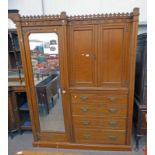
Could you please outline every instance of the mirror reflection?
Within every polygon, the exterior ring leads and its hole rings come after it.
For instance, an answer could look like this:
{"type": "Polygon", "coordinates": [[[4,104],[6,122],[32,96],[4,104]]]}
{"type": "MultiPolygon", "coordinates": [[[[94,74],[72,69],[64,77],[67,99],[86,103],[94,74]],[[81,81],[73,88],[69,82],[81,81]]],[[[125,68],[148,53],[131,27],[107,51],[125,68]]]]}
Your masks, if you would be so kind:
{"type": "Polygon", "coordinates": [[[60,88],[61,88],[60,84],[60,80],[59,59],[58,37],[56,33],[31,33],[29,37],[29,41],[31,56],[32,67],[35,86],[38,109],[39,115],[40,125],[41,131],[54,131],[63,132],[65,131],[64,126],[64,122],[62,106],[62,102],[60,88]]]}

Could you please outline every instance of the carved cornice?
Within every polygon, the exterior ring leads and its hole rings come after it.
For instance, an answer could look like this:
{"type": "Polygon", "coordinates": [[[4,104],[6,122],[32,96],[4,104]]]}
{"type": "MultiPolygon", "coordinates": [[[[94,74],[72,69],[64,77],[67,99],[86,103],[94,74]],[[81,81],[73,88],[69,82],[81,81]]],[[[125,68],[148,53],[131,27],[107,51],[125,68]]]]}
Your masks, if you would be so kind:
{"type": "Polygon", "coordinates": [[[44,21],[55,20],[53,21],[58,20],[62,20],[67,18],[66,12],[61,12],[60,16],[59,14],[55,15],[43,15],[39,16],[41,15],[33,16],[21,16],[21,21],[35,21],[46,20],[44,21]]]}
{"type": "Polygon", "coordinates": [[[132,18],[132,13],[116,13],[118,14],[114,13],[113,14],[109,13],[111,14],[96,14],[90,15],[92,14],[86,15],[81,15],[73,16],[69,16],[67,19],[71,21],[72,20],[93,20],[96,19],[94,20],[99,19],[109,19],[118,18],[116,19],[121,18],[132,18]]]}
{"type": "Polygon", "coordinates": [[[119,19],[115,18],[117,19],[111,19],[97,20],[93,19],[95,20],[72,20],[68,22],[68,25],[79,25],[77,24],[81,25],[94,24],[106,24],[119,23],[123,22],[128,23],[126,22],[131,22],[131,19],[119,19]]]}
{"type": "Polygon", "coordinates": [[[8,13],[8,18],[12,20],[13,22],[17,22],[21,20],[19,19],[21,18],[19,14],[17,13],[8,13]]]}
{"type": "Polygon", "coordinates": [[[86,20],[101,19],[107,19],[107,18],[109,19],[118,18],[116,19],[121,18],[132,18],[133,14],[134,13],[116,13],[118,14],[114,13],[113,14],[109,13],[111,14],[96,14],[90,15],[92,14],[88,15],[82,15],[68,16],[64,16],[63,19],[61,15],[50,15],[38,16],[40,15],[36,16],[21,16],[21,21],[38,21],[43,20],[47,21],[51,20],[49,21],[56,20],[62,20],[62,19],[70,21],[73,20],[86,20]]]}
{"type": "Polygon", "coordinates": [[[30,26],[34,27],[32,26],[47,26],[54,25],[52,26],[56,25],[54,26],[59,25],[65,25],[66,23],[66,21],[62,20],[54,20],[56,21],[52,20],[54,21],[50,20],[44,21],[45,20],[41,21],[40,20],[36,21],[25,21],[21,23],[21,26],[25,26],[25,27],[30,26]]]}
{"type": "Polygon", "coordinates": [[[60,15],[46,15],[42,16],[44,15],[40,16],[39,15],[35,16],[21,16],[21,20],[24,21],[32,21],[45,20],[60,20],[60,15]]]}
{"type": "Polygon", "coordinates": [[[129,13],[116,13],[110,14],[112,13],[106,14],[108,13],[104,14],[83,15],[69,16],[66,15],[66,12],[61,12],[61,14],[55,15],[33,16],[21,16],[18,14],[17,13],[15,17],[15,14],[10,15],[10,17],[13,16],[16,22],[20,21],[22,26],[37,26],[54,25],[66,25],[68,21],[71,24],[81,22],[84,24],[84,22],[91,23],[110,23],[116,21],[116,22],[118,21],[122,22],[123,21],[129,21],[129,22],[133,20],[138,20],[139,10],[139,8],[134,8],[133,12],[129,13]]]}

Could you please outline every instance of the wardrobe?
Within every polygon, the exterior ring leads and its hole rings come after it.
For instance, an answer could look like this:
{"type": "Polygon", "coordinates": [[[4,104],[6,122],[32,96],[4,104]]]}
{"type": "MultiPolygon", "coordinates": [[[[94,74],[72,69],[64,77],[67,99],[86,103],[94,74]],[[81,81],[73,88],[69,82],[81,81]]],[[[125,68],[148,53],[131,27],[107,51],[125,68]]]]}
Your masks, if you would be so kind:
{"type": "Polygon", "coordinates": [[[135,86],[134,105],[134,112],[133,119],[135,130],[136,144],[136,148],[139,149],[139,141],[141,137],[147,134],[147,124],[146,120],[147,110],[147,33],[143,33],[138,35],[137,43],[136,58],[136,67],[135,82],[135,86]]]}
{"type": "Polygon", "coordinates": [[[89,15],[67,16],[66,12],[61,12],[61,15],[37,16],[21,16],[17,13],[9,13],[9,18],[13,20],[16,24],[18,34],[26,84],[26,88],[32,124],[32,129],[34,138],[33,145],[39,147],[48,147],[80,149],[115,150],[131,150],[131,135],[133,110],[134,88],[135,67],[137,35],[139,11],[139,8],[134,8],[132,13],[122,13],[89,15]],[[38,94],[38,88],[41,90],[38,94]]]}

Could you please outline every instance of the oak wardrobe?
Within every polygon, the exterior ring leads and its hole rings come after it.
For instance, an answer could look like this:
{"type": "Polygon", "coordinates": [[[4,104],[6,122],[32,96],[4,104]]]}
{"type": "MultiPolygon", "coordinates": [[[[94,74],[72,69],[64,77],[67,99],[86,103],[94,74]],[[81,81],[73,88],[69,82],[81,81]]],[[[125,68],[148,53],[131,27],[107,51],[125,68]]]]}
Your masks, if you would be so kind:
{"type": "Polygon", "coordinates": [[[133,12],[129,13],[86,15],[78,16],[68,16],[63,11],[60,15],[40,16],[21,16],[17,13],[9,13],[9,18],[13,20],[16,24],[20,43],[20,47],[26,84],[26,88],[32,124],[32,128],[34,139],[33,145],[38,146],[62,148],[90,149],[107,150],[131,150],[131,136],[133,107],[134,85],[135,69],[136,47],[139,11],[139,8],[134,8],[133,12]]]}

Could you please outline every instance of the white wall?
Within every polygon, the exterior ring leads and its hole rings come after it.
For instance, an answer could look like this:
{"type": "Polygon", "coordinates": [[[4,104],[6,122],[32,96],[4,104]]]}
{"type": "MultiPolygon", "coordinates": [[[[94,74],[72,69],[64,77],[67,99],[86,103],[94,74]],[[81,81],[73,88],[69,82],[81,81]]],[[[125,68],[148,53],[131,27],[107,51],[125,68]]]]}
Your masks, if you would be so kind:
{"type": "Polygon", "coordinates": [[[39,15],[37,14],[41,15],[42,13],[42,9],[41,0],[8,0],[8,9],[17,9],[19,10],[21,15],[37,15],[35,14],[39,15]]]}
{"type": "MultiPolygon", "coordinates": [[[[87,14],[107,13],[122,12],[131,12],[135,6],[140,8],[140,23],[141,21],[145,22],[147,21],[146,12],[146,0],[43,0],[44,3],[44,10],[45,14],[58,14],[62,11],[66,11],[68,15],[87,14]]],[[[21,15],[41,15],[43,14],[42,9],[42,4],[41,2],[42,0],[8,0],[8,8],[11,9],[17,9],[19,10],[21,15]]]]}

